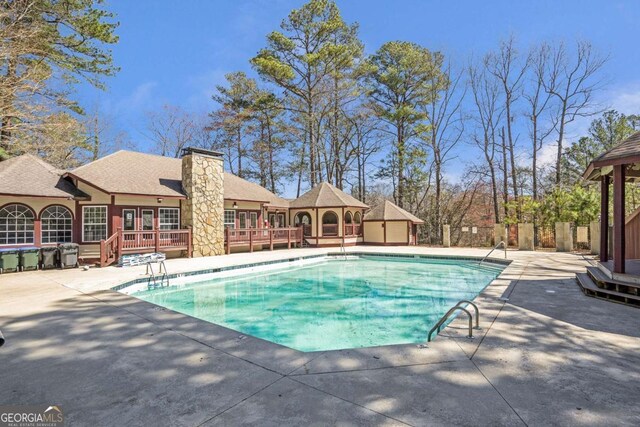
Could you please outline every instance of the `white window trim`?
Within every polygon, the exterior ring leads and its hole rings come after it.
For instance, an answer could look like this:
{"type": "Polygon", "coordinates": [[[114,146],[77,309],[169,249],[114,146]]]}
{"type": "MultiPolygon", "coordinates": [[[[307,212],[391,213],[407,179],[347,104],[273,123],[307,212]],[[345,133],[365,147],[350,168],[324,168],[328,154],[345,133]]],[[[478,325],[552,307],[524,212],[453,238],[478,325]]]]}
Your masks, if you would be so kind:
{"type": "Polygon", "coordinates": [[[226,209],[224,210],[223,219],[223,227],[226,228],[229,226],[228,228],[235,229],[236,227],[236,211],[233,209],[226,209]],[[226,222],[226,213],[228,212],[233,212],[234,223],[228,222],[226,222]]]}
{"type": "Polygon", "coordinates": [[[42,216],[46,210],[52,207],[61,207],[65,209],[69,212],[71,216],[71,220],[70,241],[65,243],[75,242],[73,241],[74,234],[74,219],[73,212],[67,207],[63,205],[50,205],[43,209],[40,214],[41,229],[40,232],[40,241],[42,246],[49,245],[54,245],[59,242],[50,243],[44,243],[44,234],[45,232],[42,226],[42,216]]]}
{"type": "MultiPolygon", "coordinates": [[[[108,205],[84,205],[82,211],[81,225],[82,229],[81,231],[82,235],[82,242],[89,243],[97,243],[102,240],[85,240],[85,208],[105,208],[105,227],[106,233],[105,240],[109,238],[109,227],[108,222],[109,224],[108,205]]],[[[92,225],[100,225],[98,224],[89,224],[92,225]]]]}
{"type": "Polygon", "coordinates": [[[177,229],[180,229],[181,219],[181,213],[180,208],[168,207],[164,207],[162,208],[158,208],[158,229],[162,231],[161,212],[161,211],[166,210],[174,210],[178,212],[177,220],[177,229]]]}
{"type": "Polygon", "coordinates": [[[2,208],[12,205],[21,205],[25,207],[30,210],[33,215],[33,221],[32,240],[31,242],[21,243],[6,243],[0,244],[0,247],[10,247],[33,246],[36,240],[35,228],[35,224],[38,217],[36,211],[29,206],[23,203],[18,202],[14,203],[10,203],[2,208]]]}
{"type": "Polygon", "coordinates": [[[141,214],[140,218],[141,222],[140,221],[141,230],[144,231],[151,231],[155,230],[156,226],[155,227],[156,215],[154,209],[144,208],[141,209],[141,214]],[[152,228],[149,230],[145,230],[144,227],[144,213],[146,212],[151,212],[152,216],[152,228]]]}
{"type": "Polygon", "coordinates": [[[258,213],[256,212],[250,212],[249,215],[249,228],[258,228],[258,213]],[[255,219],[255,226],[253,225],[254,221],[254,217],[255,219]]]}

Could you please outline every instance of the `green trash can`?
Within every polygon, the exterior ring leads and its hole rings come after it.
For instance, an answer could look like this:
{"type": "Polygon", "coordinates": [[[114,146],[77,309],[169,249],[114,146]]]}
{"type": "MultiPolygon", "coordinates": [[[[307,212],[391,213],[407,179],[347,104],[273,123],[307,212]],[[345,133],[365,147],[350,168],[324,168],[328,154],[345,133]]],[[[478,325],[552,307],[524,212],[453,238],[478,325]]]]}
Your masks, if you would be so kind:
{"type": "Polygon", "coordinates": [[[47,247],[42,247],[40,252],[41,256],[40,259],[41,259],[40,263],[42,269],[47,269],[56,268],[59,266],[58,257],[58,248],[55,246],[45,246],[47,247]]]}
{"type": "Polygon", "coordinates": [[[24,247],[20,249],[20,269],[23,271],[33,270],[37,270],[39,266],[40,249],[36,247],[24,247]]]}
{"type": "Polygon", "coordinates": [[[76,243],[62,243],[58,245],[59,255],[60,264],[61,268],[69,268],[78,267],[79,263],[78,264],[79,245],[76,243]]]}
{"type": "Polygon", "coordinates": [[[18,271],[19,267],[19,250],[14,248],[2,248],[0,251],[0,273],[18,271]]]}

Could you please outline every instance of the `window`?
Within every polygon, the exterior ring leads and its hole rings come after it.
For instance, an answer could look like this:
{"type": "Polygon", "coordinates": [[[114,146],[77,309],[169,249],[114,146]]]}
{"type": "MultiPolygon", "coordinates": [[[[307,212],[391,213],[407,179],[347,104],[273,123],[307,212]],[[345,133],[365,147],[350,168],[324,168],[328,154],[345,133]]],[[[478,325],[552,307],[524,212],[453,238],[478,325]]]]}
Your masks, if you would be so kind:
{"type": "Polygon", "coordinates": [[[354,216],[354,220],[355,224],[360,224],[361,222],[361,214],[360,212],[356,212],[354,216]]]}
{"type": "Polygon", "coordinates": [[[180,212],[179,208],[160,208],[158,213],[159,223],[159,230],[175,230],[180,229],[180,212]]]}
{"type": "Polygon", "coordinates": [[[332,211],[328,211],[323,215],[322,219],[322,223],[323,225],[332,224],[338,224],[338,217],[336,213],[332,211]]]}
{"type": "Polygon", "coordinates": [[[107,206],[83,206],[83,241],[88,242],[96,242],[107,238],[107,206]]]}
{"type": "Polygon", "coordinates": [[[351,224],[352,222],[352,216],[350,212],[347,212],[345,215],[345,223],[347,224],[351,224]]]}
{"type": "Polygon", "coordinates": [[[322,218],[322,236],[338,236],[338,216],[335,212],[331,211],[327,211],[322,218]]]}
{"type": "Polygon", "coordinates": [[[72,235],[73,221],[71,212],[65,206],[50,206],[43,211],[41,215],[41,229],[42,243],[44,244],[72,242],[72,235]]]}
{"type": "Polygon", "coordinates": [[[11,244],[34,244],[34,213],[26,206],[18,204],[12,204],[6,206],[0,210],[0,244],[4,245],[11,244]]]}
{"type": "Polygon", "coordinates": [[[239,215],[239,227],[240,229],[244,229],[247,228],[246,219],[246,212],[240,212],[239,215]]]}
{"type": "Polygon", "coordinates": [[[295,216],[294,221],[295,226],[304,225],[310,225],[311,223],[311,216],[306,212],[303,212],[299,213],[295,216]]]}
{"type": "Polygon", "coordinates": [[[142,230],[146,231],[153,230],[154,228],[154,211],[152,210],[143,209],[142,212],[142,230]]]}
{"type": "Polygon", "coordinates": [[[235,229],[235,211],[233,210],[225,210],[224,213],[224,227],[227,228],[235,229]]]}
{"type": "Polygon", "coordinates": [[[253,228],[257,228],[258,223],[257,222],[257,213],[255,212],[251,212],[250,215],[250,227],[253,228]]]}
{"type": "Polygon", "coordinates": [[[283,214],[278,214],[277,217],[277,221],[278,221],[277,225],[279,228],[283,228],[286,227],[285,215],[283,214]]]}

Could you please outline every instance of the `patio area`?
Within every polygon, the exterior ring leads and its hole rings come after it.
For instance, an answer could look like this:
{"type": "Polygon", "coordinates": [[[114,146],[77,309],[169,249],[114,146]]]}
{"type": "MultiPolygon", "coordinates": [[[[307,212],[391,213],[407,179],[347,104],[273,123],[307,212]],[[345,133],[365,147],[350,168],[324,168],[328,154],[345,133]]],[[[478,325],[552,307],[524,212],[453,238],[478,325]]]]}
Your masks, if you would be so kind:
{"type": "MultiPolygon", "coordinates": [[[[69,425],[236,425],[241,424],[280,425],[636,425],[640,424],[640,329],[640,309],[583,296],[575,280],[575,273],[584,271],[590,260],[577,254],[509,251],[508,258],[514,261],[476,300],[481,310],[481,329],[474,340],[466,339],[463,319],[453,322],[429,346],[401,345],[349,350],[303,353],[164,309],[110,290],[114,285],[143,276],[145,267],[39,271],[0,275],[0,327],[7,341],[0,349],[0,401],[6,404],[59,404],[69,425]]],[[[166,261],[169,273],[295,257],[336,251],[305,248],[166,261]]],[[[346,251],[485,256],[487,249],[358,246],[346,251]]]]}

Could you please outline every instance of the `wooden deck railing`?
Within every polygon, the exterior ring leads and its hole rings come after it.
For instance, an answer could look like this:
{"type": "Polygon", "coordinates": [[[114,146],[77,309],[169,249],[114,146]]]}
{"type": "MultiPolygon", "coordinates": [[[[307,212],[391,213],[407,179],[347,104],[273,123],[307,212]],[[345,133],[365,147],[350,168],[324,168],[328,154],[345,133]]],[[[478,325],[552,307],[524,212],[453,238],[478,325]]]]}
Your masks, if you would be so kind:
{"type": "Polygon", "coordinates": [[[322,236],[338,236],[338,225],[336,224],[323,224],[322,227],[322,236]]]}
{"type": "Polygon", "coordinates": [[[164,230],[156,229],[155,230],[133,231],[127,231],[119,230],[107,239],[100,242],[100,263],[101,267],[109,265],[117,260],[120,255],[128,253],[157,252],[171,250],[186,250],[188,258],[192,256],[191,233],[191,229],[164,230]]]}
{"type": "Polygon", "coordinates": [[[249,228],[241,229],[225,228],[225,244],[226,252],[230,253],[232,246],[243,246],[248,245],[252,253],[255,244],[269,244],[271,250],[273,250],[273,245],[278,244],[287,243],[288,249],[293,244],[297,246],[301,246],[303,237],[303,227],[288,227],[286,228],[268,228],[262,229],[258,228],[248,229],[249,228]]]}

